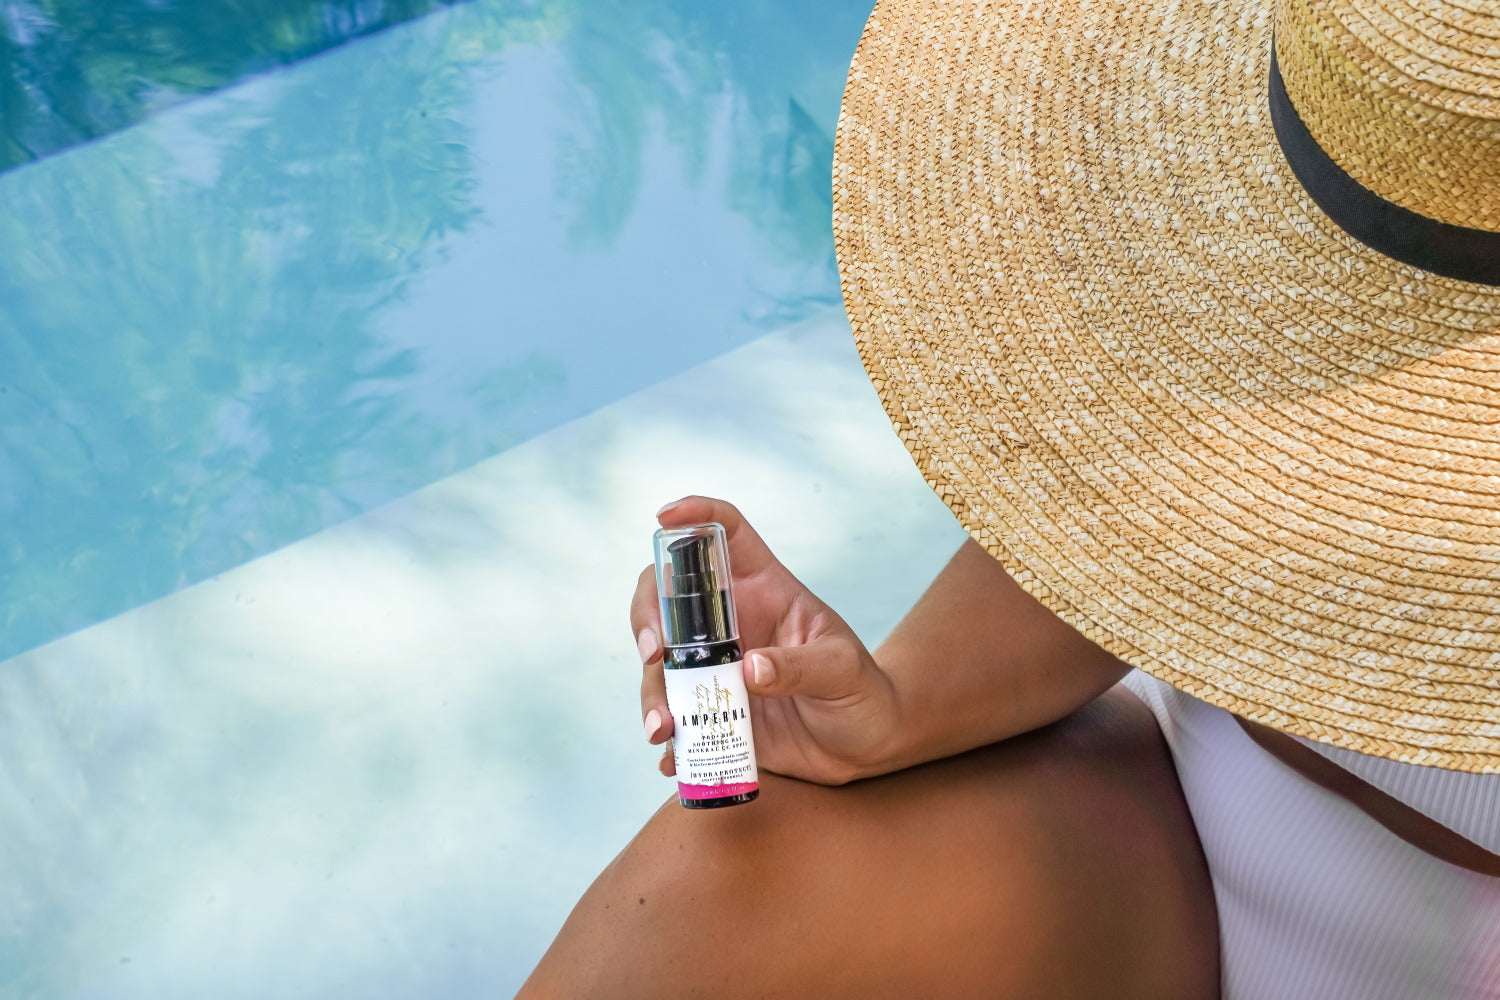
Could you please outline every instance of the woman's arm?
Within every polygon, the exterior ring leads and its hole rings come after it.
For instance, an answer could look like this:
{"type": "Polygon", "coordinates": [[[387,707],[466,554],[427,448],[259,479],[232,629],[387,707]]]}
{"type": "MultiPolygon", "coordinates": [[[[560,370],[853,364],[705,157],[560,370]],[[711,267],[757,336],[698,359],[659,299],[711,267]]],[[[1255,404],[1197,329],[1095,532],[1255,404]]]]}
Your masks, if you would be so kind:
{"type": "Polygon", "coordinates": [[[998,561],[971,539],[960,548],[915,605],[874,652],[875,661],[894,686],[898,722],[885,758],[875,769],[877,773],[947,756],[1044,726],[1062,718],[1114,685],[1130,668],[1080,634],[1020,588],[998,561]]]}
{"type": "MultiPolygon", "coordinates": [[[[1127,669],[1025,594],[997,562],[975,543],[964,544],[874,656],[836,612],[810,592],[775,556],[732,504],[704,497],[686,497],[657,515],[668,528],[712,520],[726,525],[757,751],[762,768],[829,785],[885,773],[987,744],[1055,722],[1110,687],[1127,669]]],[[[630,614],[643,659],[641,711],[648,740],[659,745],[671,737],[672,723],[665,703],[659,619],[653,574],[648,566],[639,579],[630,614]]],[[[672,774],[670,756],[662,768],[672,774]]]]}

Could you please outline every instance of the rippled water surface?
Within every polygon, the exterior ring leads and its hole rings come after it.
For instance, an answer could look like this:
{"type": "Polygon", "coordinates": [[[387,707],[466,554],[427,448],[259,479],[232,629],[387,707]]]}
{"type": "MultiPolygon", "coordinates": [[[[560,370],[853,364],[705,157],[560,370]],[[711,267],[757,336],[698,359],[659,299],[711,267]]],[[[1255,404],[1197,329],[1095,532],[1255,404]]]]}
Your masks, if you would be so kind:
{"type": "Polygon", "coordinates": [[[284,0],[270,4],[7,2],[3,5],[10,73],[0,75],[10,153],[0,178],[0,555],[1,658],[217,573],[412,490],[668,375],[836,302],[826,179],[842,72],[866,11],[857,3],[540,2],[463,4],[411,19],[436,3],[284,0]]]}

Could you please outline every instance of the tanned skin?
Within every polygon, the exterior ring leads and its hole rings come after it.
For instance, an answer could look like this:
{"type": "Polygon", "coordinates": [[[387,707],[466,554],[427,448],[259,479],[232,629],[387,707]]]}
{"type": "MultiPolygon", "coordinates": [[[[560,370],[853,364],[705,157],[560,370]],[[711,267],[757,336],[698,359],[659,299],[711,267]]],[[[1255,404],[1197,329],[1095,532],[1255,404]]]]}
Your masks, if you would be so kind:
{"type": "MultiPolygon", "coordinates": [[[[761,798],[746,806],[689,812],[670,799],[586,892],[521,992],[520,997],[873,997],[1216,998],[1219,989],[1217,924],[1206,866],[1165,745],[1148,709],[1117,683],[1128,669],[1026,594],[995,559],[972,541],[963,546],[880,647],[870,652],[838,615],[790,574],[732,504],[691,496],[663,509],[658,519],[665,528],[715,520],[726,526],[761,780],[761,798]]],[[[661,745],[672,735],[662,679],[660,629],[653,573],[642,572],[629,615],[643,658],[642,713],[649,741],[661,745]]]]}

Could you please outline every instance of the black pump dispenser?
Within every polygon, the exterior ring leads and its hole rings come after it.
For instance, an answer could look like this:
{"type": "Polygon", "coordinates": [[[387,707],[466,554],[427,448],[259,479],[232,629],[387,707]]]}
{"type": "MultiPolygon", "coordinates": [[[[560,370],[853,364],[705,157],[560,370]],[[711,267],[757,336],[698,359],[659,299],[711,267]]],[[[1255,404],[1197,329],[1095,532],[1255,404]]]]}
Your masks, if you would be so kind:
{"type": "Polygon", "coordinates": [[[735,637],[731,626],[728,589],[720,585],[713,567],[712,552],[713,537],[707,535],[690,535],[674,539],[666,549],[673,569],[671,592],[667,595],[664,621],[665,641],[668,645],[700,644],[725,641],[735,637]]]}
{"type": "Polygon", "coordinates": [[[658,531],[655,537],[658,587],[664,643],[667,647],[698,646],[736,640],[738,636],[731,593],[726,539],[723,527],[714,523],[658,531]]]}

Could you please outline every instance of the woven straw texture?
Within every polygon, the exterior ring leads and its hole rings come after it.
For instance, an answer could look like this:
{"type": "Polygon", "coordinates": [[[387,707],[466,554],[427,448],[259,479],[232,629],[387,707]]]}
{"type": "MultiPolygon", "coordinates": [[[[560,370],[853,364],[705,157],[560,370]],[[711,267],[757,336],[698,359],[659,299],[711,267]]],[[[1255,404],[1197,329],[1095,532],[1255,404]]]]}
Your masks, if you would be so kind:
{"type": "Polygon", "coordinates": [[[1120,658],[1199,698],[1284,731],[1405,762],[1500,774],[1500,288],[1442,278],[1383,257],[1344,233],[1314,206],[1280,156],[1265,97],[1274,28],[1287,89],[1320,144],[1369,189],[1432,217],[1474,228],[1500,228],[1500,16],[1485,2],[1437,0],[1223,2],[882,0],[869,21],[849,72],[834,161],[834,229],[847,309],[868,374],[921,472],[967,528],[1038,599],[1120,658]]]}

